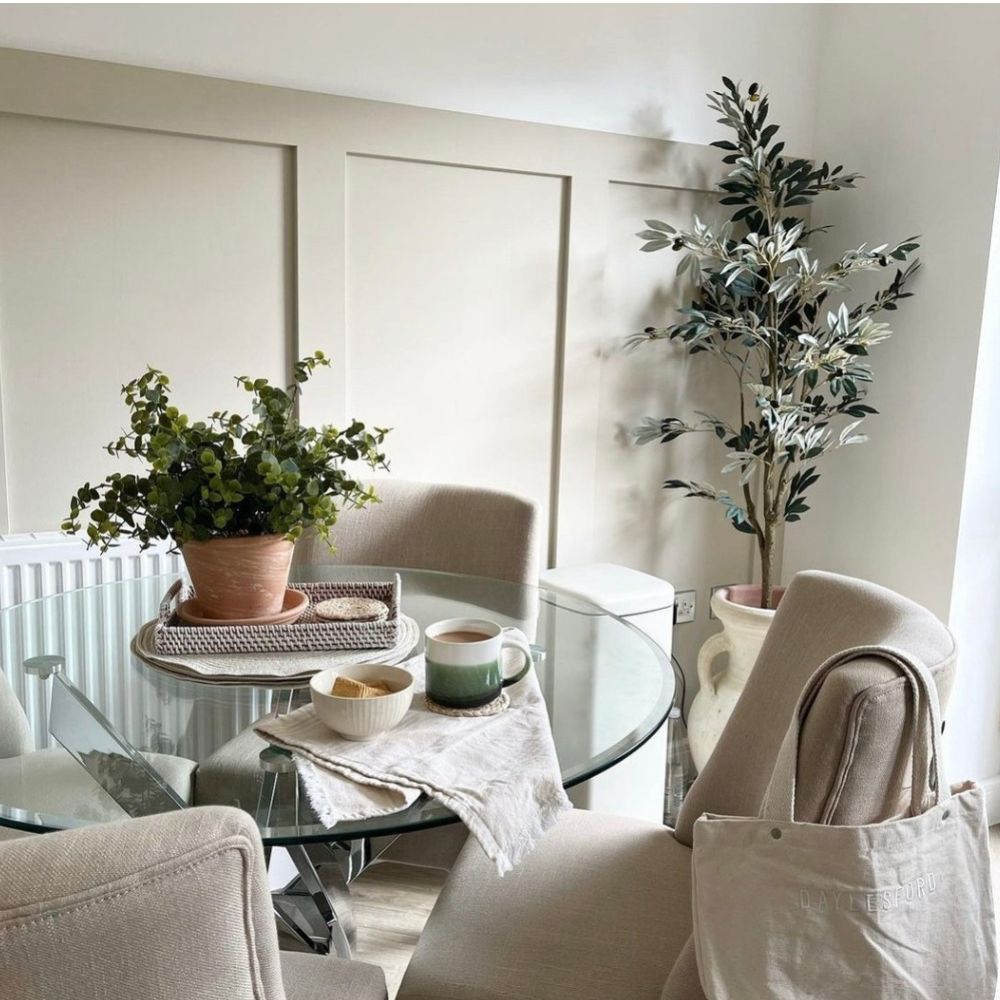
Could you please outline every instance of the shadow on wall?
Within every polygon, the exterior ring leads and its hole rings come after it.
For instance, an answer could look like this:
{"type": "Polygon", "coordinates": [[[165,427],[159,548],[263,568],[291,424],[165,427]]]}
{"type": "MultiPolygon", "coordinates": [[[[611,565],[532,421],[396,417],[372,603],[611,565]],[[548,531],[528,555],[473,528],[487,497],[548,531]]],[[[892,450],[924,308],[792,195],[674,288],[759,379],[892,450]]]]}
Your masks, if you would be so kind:
{"type": "MultiPolygon", "coordinates": [[[[600,438],[598,449],[598,556],[664,577],[680,589],[696,589],[699,598],[696,622],[675,632],[675,647],[693,688],[696,650],[718,624],[708,619],[708,596],[711,586],[751,579],[753,568],[753,541],[727,524],[720,505],[685,498],[680,491],[665,491],[661,486],[667,478],[695,479],[738,492],[738,478],[720,475],[727,452],[712,434],[687,435],[668,444],[635,445],[632,430],[646,417],[676,416],[695,420],[699,410],[738,422],[738,398],[732,373],[703,356],[691,357],[682,346],[664,340],[624,350],[625,338],[649,326],[662,327],[678,319],[677,310],[689,302],[690,288],[674,277],[681,256],[668,249],[655,253],[642,253],[636,235],[646,219],[658,219],[678,227],[688,226],[695,215],[711,223],[723,213],[715,198],[712,160],[684,156],[688,146],[664,143],[654,158],[646,150],[641,167],[649,182],[611,185],[605,288],[605,316],[601,363],[600,438]],[[679,172],[686,186],[662,186],[656,181],[669,173],[673,184],[679,172]]],[[[650,105],[637,109],[636,116],[662,133],[662,107],[650,105]]]]}
{"type": "Polygon", "coordinates": [[[670,117],[664,104],[658,101],[649,101],[635,108],[630,117],[630,127],[636,134],[663,141],[659,146],[645,142],[633,166],[650,174],[650,183],[656,184],[658,173],[665,174],[668,167],[674,168],[675,177],[679,169],[683,187],[694,190],[705,190],[713,188],[716,178],[700,163],[684,159],[684,143],[669,141],[674,138],[674,131],[668,123],[670,117]]]}
{"type": "MultiPolygon", "coordinates": [[[[631,129],[634,133],[662,140],[669,140],[672,136],[672,131],[667,123],[668,117],[662,103],[650,101],[639,106],[630,117],[631,129]]],[[[638,165],[640,169],[653,171],[665,168],[669,160],[672,147],[668,145],[657,147],[650,144],[645,144],[639,158],[638,165]]]]}

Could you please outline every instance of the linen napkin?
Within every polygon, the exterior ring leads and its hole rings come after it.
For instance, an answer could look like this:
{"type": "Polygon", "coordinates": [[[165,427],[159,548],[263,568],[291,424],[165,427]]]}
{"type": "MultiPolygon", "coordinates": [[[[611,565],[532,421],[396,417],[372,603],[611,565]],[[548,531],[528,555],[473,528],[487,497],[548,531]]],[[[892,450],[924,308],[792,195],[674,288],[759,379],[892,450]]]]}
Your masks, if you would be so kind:
{"type": "Polygon", "coordinates": [[[407,807],[424,792],[457,814],[503,875],[526,856],[563,810],[573,808],[563,787],[544,700],[533,669],[520,682],[506,689],[511,703],[504,713],[489,717],[450,717],[431,712],[424,703],[424,657],[418,656],[401,665],[415,675],[413,707],[396,728],[364,743],[345,740],[322,725],[311,704],[281,717],[266,717],[254,729],[266,739],[293,752],[311,805],[325,825],[382,815],[407,807]]]}

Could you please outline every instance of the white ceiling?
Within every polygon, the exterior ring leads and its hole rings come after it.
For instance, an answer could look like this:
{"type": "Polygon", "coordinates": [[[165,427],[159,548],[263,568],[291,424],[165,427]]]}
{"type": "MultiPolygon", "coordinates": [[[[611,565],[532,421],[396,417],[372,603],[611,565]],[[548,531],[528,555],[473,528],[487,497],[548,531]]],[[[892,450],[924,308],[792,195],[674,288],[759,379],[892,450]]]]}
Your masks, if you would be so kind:
{"type": "Polygon", "coordinates": [[[782,118],[800,151],[811,147],[818,8],[807,4],[287,4],[0,4],[0,45],[381,100],[610,131],[704,141],[717,133],[701,97],[722,75],[766,80],[774,97],[783,97],[782,118]]]}

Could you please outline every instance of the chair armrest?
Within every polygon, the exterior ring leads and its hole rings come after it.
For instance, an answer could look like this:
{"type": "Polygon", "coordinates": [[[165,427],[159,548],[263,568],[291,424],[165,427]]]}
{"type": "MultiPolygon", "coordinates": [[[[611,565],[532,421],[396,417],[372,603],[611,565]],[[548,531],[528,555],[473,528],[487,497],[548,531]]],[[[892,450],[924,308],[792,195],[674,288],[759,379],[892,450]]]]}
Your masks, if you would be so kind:
{"type": "Polygon", "coordinates": [[[261,843],[252,819],[237,810],[214,806],[0,843],[0,961],[5,987],[24,1000],[102,998],[109,1000],[202,1000],[209,996],[226,996],[228,1000],[285,1000],[261,843]]]}

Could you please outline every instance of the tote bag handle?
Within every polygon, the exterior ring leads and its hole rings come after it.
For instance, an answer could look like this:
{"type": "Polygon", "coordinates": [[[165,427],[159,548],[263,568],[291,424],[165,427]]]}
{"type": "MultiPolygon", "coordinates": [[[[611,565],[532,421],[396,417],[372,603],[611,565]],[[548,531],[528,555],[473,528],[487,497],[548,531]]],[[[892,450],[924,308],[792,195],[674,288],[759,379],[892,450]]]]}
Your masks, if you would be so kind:
{"type": "Polygon", "coordinates": [[[836,668],[852,660],[865,656],[887,660],[902,673],[913,696],[914,712],[912,759],[913,772],[910,810],[911,816],[925,812],[930,802],[940,804],[946,797],[941,765],[941,741],[940,708],[936,685],[926,667],[901,650],[886,646],[859,646],[835,654],[823,663],[811,676],[798,700],[793,718],[780,749],[760,813],[762,818],[794,822],[798,756],[802,724],[826,677],[836,668]]]}

